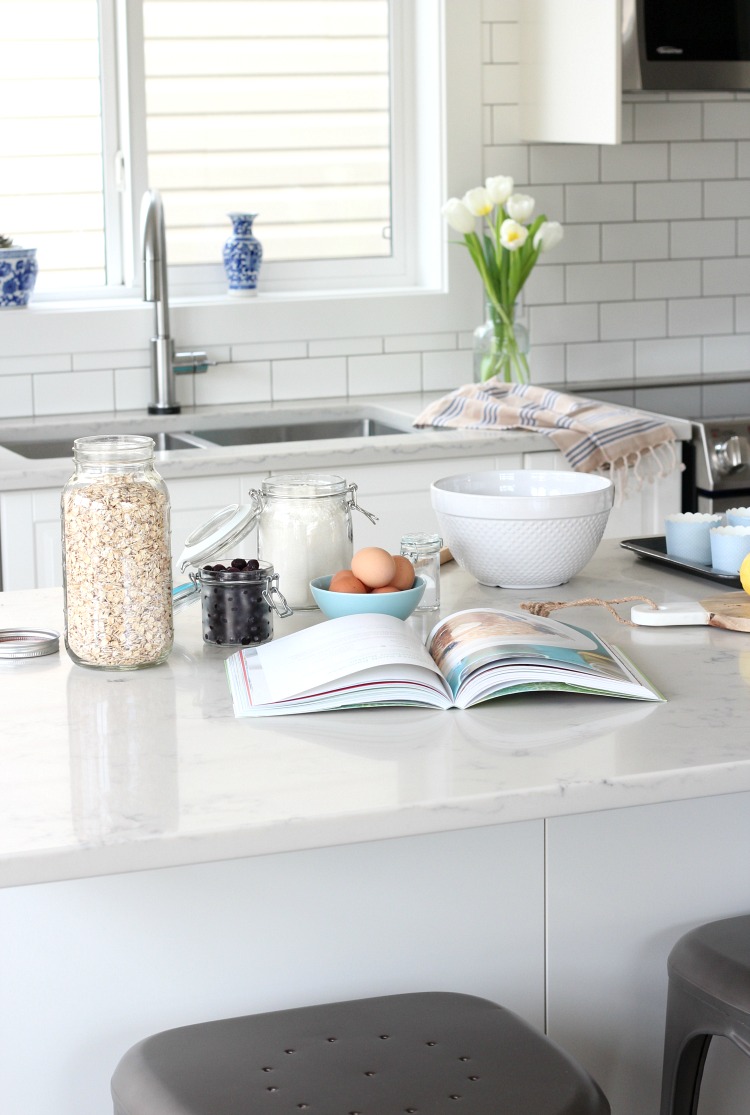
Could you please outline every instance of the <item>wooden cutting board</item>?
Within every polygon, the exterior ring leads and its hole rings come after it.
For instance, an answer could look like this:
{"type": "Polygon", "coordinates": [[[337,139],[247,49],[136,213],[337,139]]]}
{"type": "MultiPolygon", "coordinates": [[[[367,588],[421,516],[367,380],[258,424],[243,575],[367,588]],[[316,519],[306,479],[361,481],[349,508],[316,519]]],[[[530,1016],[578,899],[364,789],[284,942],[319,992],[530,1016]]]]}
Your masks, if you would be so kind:
{"type": "Polygon", "coordinates": [[[655,609],[647,604],[637,604],[631,610],[631,619],[633,623],[646,626],[707,625],[734,631],[750,632],[750,595],[743,592],[728,593],[694,602],[669,603],[660,605],[655,609]]]}

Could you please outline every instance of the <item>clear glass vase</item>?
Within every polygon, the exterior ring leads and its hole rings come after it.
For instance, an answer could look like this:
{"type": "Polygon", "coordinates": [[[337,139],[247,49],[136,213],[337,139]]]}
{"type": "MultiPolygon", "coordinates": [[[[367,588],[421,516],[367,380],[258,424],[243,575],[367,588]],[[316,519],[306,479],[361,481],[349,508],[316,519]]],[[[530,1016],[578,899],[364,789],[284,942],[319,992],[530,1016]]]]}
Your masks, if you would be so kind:
{"type": "Polygon", "coordinates": [[[514,382],[529,383],[529,369],[527,357],[530,345],[528,332],[524,326],[515,321],[517,304],[513,306],[509,325],[505,322],[491,302],[486,300],[486,321],[474,331],[473,354],[474,381],[480,383],[495,377],[506,383],[514,382]]]}

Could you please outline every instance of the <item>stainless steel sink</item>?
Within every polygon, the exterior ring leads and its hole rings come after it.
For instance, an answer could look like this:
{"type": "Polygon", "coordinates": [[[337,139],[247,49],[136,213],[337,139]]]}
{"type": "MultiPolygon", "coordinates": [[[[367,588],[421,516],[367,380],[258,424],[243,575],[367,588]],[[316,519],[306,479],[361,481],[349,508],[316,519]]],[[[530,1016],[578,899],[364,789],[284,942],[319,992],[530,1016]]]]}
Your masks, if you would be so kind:
{"type": "Polygon", "coordinates": [[[254,425],[219,429],[196,429],[189,432],[194,436],[218,446],[235,446],[359,437],[372,437],[411,432],[407,429],[402,429],[377,419],[365,417],[355,418],[342,418],[254,425]]]}
{"type": "MultiPolygon", "coordinates": [[[[317,440],[331,440],[413,433],[405,418],[403,427],[395,425],[378,417],[344,414],[331,416],[329,412],[325,417],[314,414],[298,415],[269,414],[259,415],[256,421],[246,420],[242,425],[209,427],[202,424],[200,429],[185,431],[153,432],[143,431],[131,422],[120,428],[121,432],[145,434],[154,439],[156,451],[195,449],[209,450],[221,447],[235,447],[317,440]]],[[[17,437],[0,441],[1,446],[29,459],[72,458],[74,437],[85,436],[85,422],[69,436],[61,437],[59,433],[47,438],[40,434],[22,439],[17,437]]],[[[118,433],[118,424],[113,422],[107,433],[118,433]]]]}
{"type": "MultiPolygon", "coordinates": [[[[45,439],[41,438],[21,441],[3,441],[2,446],[28,459],[73,458],[72,438],[45,439]]],[[[187,434],[158,432],[146,434],[154,439],[157,450],[193,449],[204,447],[187,434]]]]}

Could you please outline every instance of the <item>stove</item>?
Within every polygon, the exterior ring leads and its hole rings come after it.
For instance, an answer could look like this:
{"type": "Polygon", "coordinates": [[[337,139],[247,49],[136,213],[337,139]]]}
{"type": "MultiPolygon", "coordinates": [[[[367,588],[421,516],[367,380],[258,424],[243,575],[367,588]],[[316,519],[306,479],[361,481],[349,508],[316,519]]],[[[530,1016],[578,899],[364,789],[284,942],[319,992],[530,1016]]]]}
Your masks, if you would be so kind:
{"type": "Polygon", "coordinates": [[[683,476],[683,511],[720,512],[735,506],[750,506],[750,418],[709,418],[692,421],[693,435],[691,442],[683,444],[683,457],[685,465],[683,476]]]}

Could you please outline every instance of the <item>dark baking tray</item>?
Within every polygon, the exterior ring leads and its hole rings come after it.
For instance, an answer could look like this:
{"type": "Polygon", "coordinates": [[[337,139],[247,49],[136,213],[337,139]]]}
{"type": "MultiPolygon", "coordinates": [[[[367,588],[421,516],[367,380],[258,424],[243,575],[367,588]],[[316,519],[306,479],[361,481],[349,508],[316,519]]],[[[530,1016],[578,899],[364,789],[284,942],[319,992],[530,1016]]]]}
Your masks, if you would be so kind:
{"type": "Polygon", "coordinates": [[[706,578],[728,586],[739,588],[741,584],[738,575],[719,572],[708,566],[669,555],[666,551],[666,536],[652,536],[650,537],[627,539],[620,542],[621,546],[634,552],[640,557],[657,562],[677,570],[706,578]]]}

